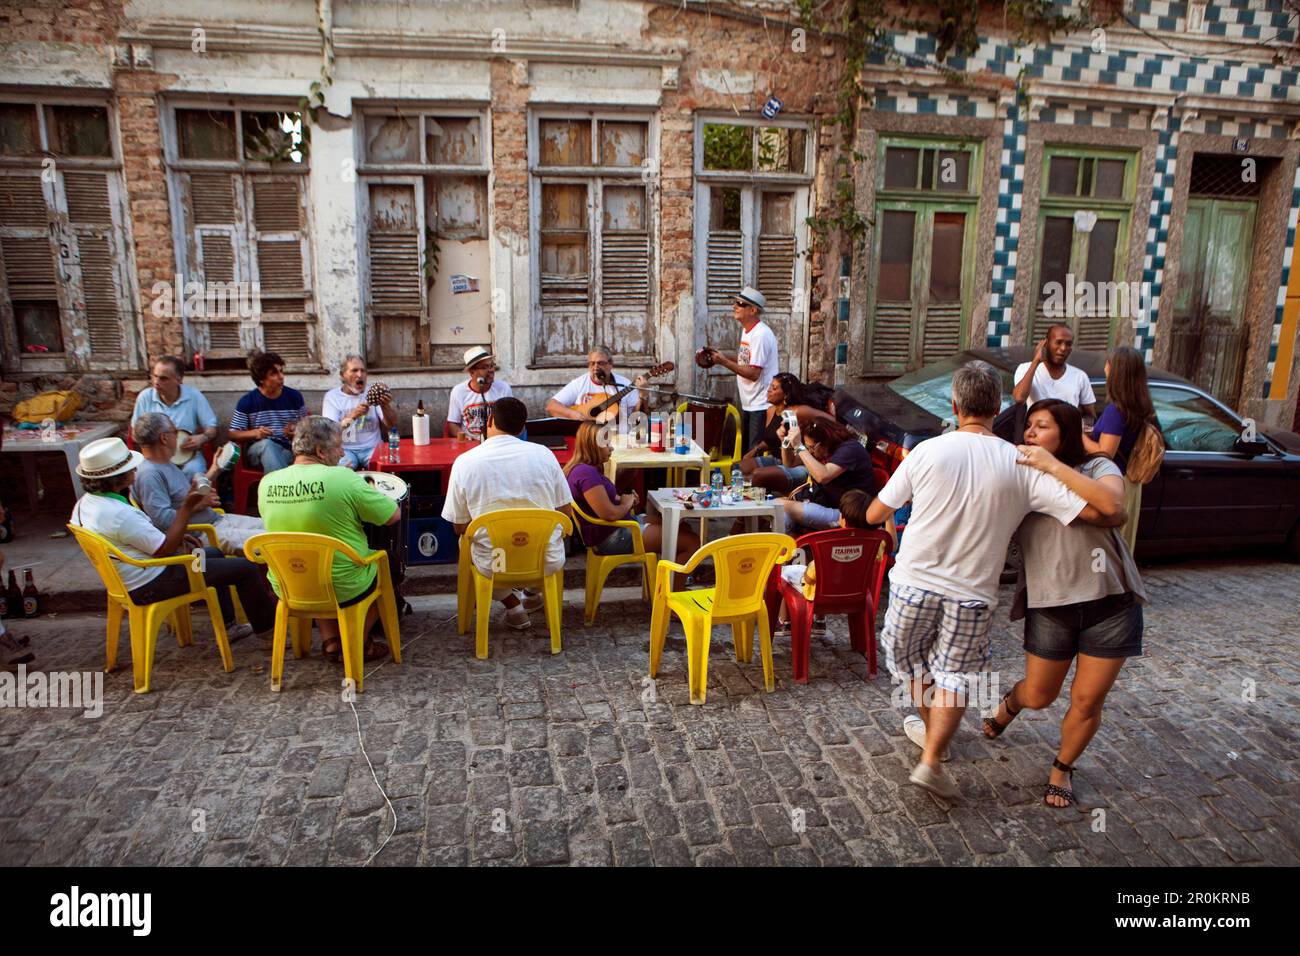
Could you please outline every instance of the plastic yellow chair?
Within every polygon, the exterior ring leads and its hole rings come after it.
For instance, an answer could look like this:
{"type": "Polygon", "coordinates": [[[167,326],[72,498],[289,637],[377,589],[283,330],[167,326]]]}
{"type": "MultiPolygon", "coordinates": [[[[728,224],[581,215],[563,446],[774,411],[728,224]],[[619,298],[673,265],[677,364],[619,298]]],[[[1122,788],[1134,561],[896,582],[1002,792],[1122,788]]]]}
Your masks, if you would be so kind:
{"type": "Polygon", "coordinates": [[[68,523],[67,528],[74,536],[107,589],[106,672],[115,670],[120,629],[124,611],[128,618],[132,651],[133,683],[136,694],[150,691],[152,667],[159,627],[164,620],[171,618],[179,646],[189,646],[193,642],[190,605],[199,601],[206,602],[225,672],[233,671],[233,661],[225,625],[214,588],[206,585],[202,574],[193,568],[193,556],[185,555],[141,560],[129,557],[104,537],[81,526],[68,523]],[[165,567],[179,564],[186,567],[190,588],[186,594],[147,605],[136,604],[131,598],[114,564],[115,560],[137,567],[165,567]]]}
{"type": "MultiPolygon", "coordinates": [[[[222,550],[215,526],[209,523],[187,524],[186,532],[193,534],[202,534],[208,542],[208,546],[222,550]]],[[[236,623],[250,623],[238,595],[237,589],[233,585],[229,589],[236,623]]],[[[132,492],[128,496],[130,504],[138,510],[144,511],[132,492]]],[[[213,511],[218,514],[224,514],[224,510],[214,507],[213,511]]]]}
{"type": "MultiPolygon", "coordinates": [[[[728,404],[725,408],[723,423],[718,435],[718,448],[711,450],[706,447],[705,451],[710,453],[709,473],[716,467],[722,471],[725,484],[730,485],[731,478],[730,473],[732,467],[742,459],[742,430],[740,413],[734,405],[728,404]],[[726,455],[721,443],[725,437],[728,421],[733,425],[734,445],[730,455],[726,455]]],[[[681,469],[673,469],[669,474],[670,486],[684,486],[687,472],[701,470],[694,466],[681,469]]],[[[677,415],[681,416],[687,413],[692,403],[683,401],[677,408],[677,415]]],[[[697,443],[704,447],[706,436],[695,435],[697,443]]],[[[700,473],[699,484],[708,484],[708,476],[700,473]]]]}
{"type": "Polygon", "coordinates": [[[756,623],[760,634],[765,689],[770,692],[774,688],[771,634],[764,595],[773,565],[787,561],[796,549],[795,539],[787,535],[771,533],[733,535],[713,541],[696,551],[685,565],[661,559],[657,565],[655,595],[652,613],[649,675],[656,676],[668,629],[670,612],[679,616],[686,634],[688,673],[691,704],[705,704],[708,656],[713,624],[731,624],[737,662],[751,661],[753,630],[756,623]],[[708,558],[713,558],[716,580],[715,587],[680,591],[672,590],[672,572],[689,573],[708,558]]]}
{"type": "Polygon", "coordinates": [[[555,529],[559,527],[566,536],[573,532],[572,520],[563,513],[547,509],[507,509],[481,515],[470,523],[460,541],[458,576],[458,634],[463,635],[468,631],[470,613],[476,612],[476,658],[483,660],[488,658],[488,626],[494,587],[530,585],[540,585],[543,590],[546,616],[550,633],[552,655],[561,652],[561,616],[563,597],[563,569],[548,575],[545,571],[546,553],[555,529]],[[490,539],[494,557],[490,576],[483,574],[471,558],[472,542],[479,529],[485,529],[490,539]]]}
{"type": "Polygon", "coordinates": [[[645,550],[642,529],[637,521],[628,519],[610,521],[590,516],[575,501],[572,507],[577,517],[593,525],[617,528],[630,527],[633,540],[633,550],[632,554],[600,555],[591,547],[586,548],[586,571],[585,624],[589,626],[593,623],[605,582],[609,574],[614,568],[628,564],[640,564],[642,569],[642,600],[648,600],[650,593],[650,583],[654,578],[657,554],[645,550]]]}
{"type": "Polygon", "coordinates": [[[305,657],[309,650],[311,619],[338,619],[346,677],[352,681],[358,694],[363,690],[364,666],[364,624],[369,607],[378,600],[382,626],[395,663],[401,664],[399,623],[387,552],[377,551],[364,558],[345,543],[330,536],[300,532],[267,532],[255,535],[246,542],[245,555],[250,561],[268,564],[279,585],[273,645],[271,684],[273,692],[281,689],[286,641],[292,623],[295,658],[305,657]],[[377,565],[378,585],[366,598],[345,608],[339,608],[332,581],[335,555],[341,555],[357,565],[377,565]]]}

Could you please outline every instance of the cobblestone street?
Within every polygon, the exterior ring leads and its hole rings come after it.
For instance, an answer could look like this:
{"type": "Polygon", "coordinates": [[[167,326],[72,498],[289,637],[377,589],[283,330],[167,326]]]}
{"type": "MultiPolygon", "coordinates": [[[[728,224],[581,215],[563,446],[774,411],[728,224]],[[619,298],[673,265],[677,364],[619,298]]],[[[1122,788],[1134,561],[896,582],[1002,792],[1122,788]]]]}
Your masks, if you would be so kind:
{"type": "MultiPolygon", "coordinates": [[[[551,657],[541,626],[522,638],[493,626],[490,661],[475,661],[470,637],[455,636],[451,596],[427,597],[404,623],[405,665],[386,664],[369,678],[354,712],[338,693],[340,670],[318,657],[287,662],[284,692],[269,690],[269,653],[250,640],[235,646],[236,671],[226,675],[203,625],[190,649],[160,638],[152,694],[133,696],[126,638],[117,673],[106,676],[103,717],[90,720],[71,710],[6,710],[0,720],[0,864],[365,864],[572,864],[890,864],[1177,865],[1300,862],[1300,741],[1296,728],[1300,707],[1300,569],[1278,560],[1163,563],[1143,568],[1149,592],[1145,655],[1126,666],[1108,702],[1104,722],[1075,777],[1079,809],[1049,810],[1040,800],[1065,700],[1040,713],[1025,711],[998,742],[984,741],[976,714],[968,711],[949,766],[966,799],[950,808],[906,782],[918,752],[904,736],[887,674],[865,683],[866,661],[850,652],[842,619],[814,641],[810,683],[791,682],[788,640],[776,646],[777,688],[763,693],[760,663],[736,664],[727,627],[714,629],[707,706],[689,705],[681,631],[672,630],[653,701],[646,699],[648,610],[636,602],[604,606],[593,628],[583,629],[578,601],[568,600],[562,655],[551,657]],[[375,773],[393,803],[390,811],[358,746],[358,720],[375,773]]],[[[103,664],[102,623],[93,614],[16,622],[14,632],[31,635],[42,670],[82,670],[103,664]]],[[[993,662],[1004,690],[1024,672],[1018,625],[1007,625],[1004,589],[993,662]]]]}

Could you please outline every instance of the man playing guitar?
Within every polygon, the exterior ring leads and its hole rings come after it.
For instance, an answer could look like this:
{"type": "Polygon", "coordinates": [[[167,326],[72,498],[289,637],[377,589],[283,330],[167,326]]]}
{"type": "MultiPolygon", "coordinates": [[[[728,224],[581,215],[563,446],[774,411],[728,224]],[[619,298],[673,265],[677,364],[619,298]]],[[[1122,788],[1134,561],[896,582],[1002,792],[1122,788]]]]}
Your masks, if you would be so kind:
{"type": "Polygon", "coordinates": [[[588,354],[588,371],[569,382],[547,402],[546,408],[548,415],[582,421],[591,421],[594,417],[603,424],[621,415],[625,419],[634,412],[648,410],[647,376],[641,375],[633,382],[613,371],[611,354],[605,348],[595,348],[588,354]],[[593,409],[626,389],[626,394],[615,405],[593,416],[593,409]]]}

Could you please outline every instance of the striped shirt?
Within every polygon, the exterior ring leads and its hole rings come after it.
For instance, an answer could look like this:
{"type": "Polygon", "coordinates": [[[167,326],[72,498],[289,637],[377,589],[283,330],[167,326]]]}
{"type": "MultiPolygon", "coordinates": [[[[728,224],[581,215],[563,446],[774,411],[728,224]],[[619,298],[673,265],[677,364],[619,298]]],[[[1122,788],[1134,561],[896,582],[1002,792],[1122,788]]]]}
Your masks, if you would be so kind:
{"type": "Polygon", "coordinates": [[[265,427],[271,429],[273,441],[287,448],[291,447],[291,440],[284,435],[284,425],[296,422],[309,414],[302,394],[295,389],[286,386],[275,399],[270,399],[254,388],[239,399],[229,425],[230,431],[241,431],[265,427]]]}

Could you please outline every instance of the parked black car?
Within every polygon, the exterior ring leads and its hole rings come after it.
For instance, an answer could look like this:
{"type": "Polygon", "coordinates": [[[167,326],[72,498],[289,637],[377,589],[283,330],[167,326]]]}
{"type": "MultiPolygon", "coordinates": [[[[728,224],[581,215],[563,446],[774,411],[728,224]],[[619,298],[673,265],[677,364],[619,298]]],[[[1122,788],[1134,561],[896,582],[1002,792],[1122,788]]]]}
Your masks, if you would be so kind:
{"type": "MultiPolygon", "coordinates": [[[[1193,383],[1156,367],[1148,368],[1151,395],[1168,448],[1160,474],[1144,488],[1138,532],[1138,552],[1144,555],[1244,545],[1285,545],[1293,558],[1300,561],[1300,435],[1286,431],[1256,428],[1253,442],[1246,422],[1226,406],[1193,383]]],[[[990,363],[1003,377],[1004,409],[1011,407],[1014,368],[1032,358],[1030,347],[968,350],[885,383],[866,383],[845,388],[835,394],[835,412],[847,424],[871,438],[880,454],[897,460],[918,443],[943,432],[944,420],[952,417],[950,401],[951,374],[956,367],[977,359],[990,363]]],[[[1089,374],[1101,410],[1105,402],[1104,353],[1075,350],[1069,361],[1089,374]]]]}

